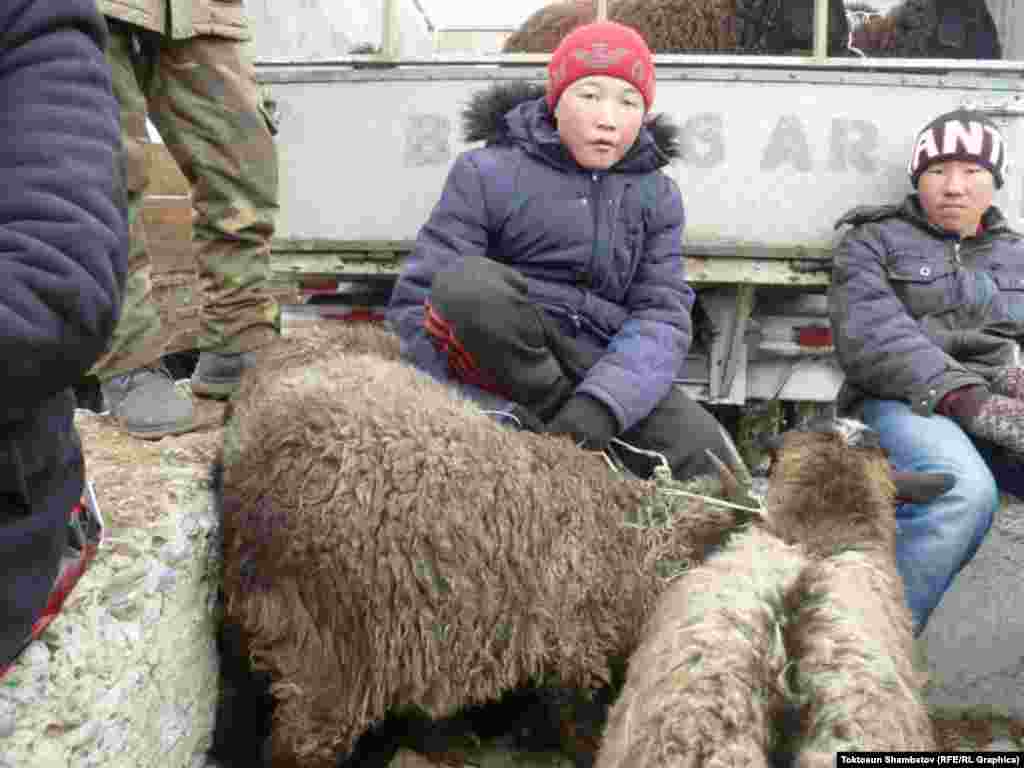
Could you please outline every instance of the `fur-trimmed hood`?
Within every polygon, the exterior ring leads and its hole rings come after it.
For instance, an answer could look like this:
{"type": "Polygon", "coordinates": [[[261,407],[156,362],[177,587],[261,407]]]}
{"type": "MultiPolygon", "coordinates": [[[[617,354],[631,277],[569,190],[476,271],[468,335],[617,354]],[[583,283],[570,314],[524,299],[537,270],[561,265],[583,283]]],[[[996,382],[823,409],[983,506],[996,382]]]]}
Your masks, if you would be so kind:
{"type": "MultiPolygon", "coordinates": [[[[488,144],[519,144],[549,161],[559,165],[572,162],[559,138],[552,114],[545,99],[546,87],[538,83],[514,82],[496,84],[473,94],[462,113],[464,139],[468,142],[482,141],[488,144]]],[[[654,114],[647,118],[634,145],[617,165],[615,169],[630,172],[644,172],[662,167],[681,155],[678,139],[679,127],[664,114],[654,114]]]]}

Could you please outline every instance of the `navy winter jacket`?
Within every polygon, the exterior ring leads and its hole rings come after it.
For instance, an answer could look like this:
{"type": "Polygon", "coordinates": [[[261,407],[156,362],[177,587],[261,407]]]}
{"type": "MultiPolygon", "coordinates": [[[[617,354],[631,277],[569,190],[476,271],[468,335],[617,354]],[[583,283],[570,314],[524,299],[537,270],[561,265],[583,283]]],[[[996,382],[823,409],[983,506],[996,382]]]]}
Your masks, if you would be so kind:
{"type": "Polygon", "coordinates": [[[991,207],[982,218],[982,233],[965,239],[935,227],[927,221],[916,195],[909,195],[902,204],[853,209],[836,225],[854,225],[844,236],[835,253],[830,293],[830,311],[837,355],[847,377],[838,402],[843,411],[851,411],[863,397],[908,401],[920,414],[930,414],[945,394],[963,386],[984,383],[993,366],[1013,364],[1018,342],[1024,341],[1024,239],[1009,227],[999,208],[991,207]]]}
{"type": "Polygon", "coordinates": [[[66,519],[83,488],[83,458],[73,423],[74,400],[71,387],[103,352],[117,319],[126,269],[127,231],[121,170],[119,116],[104,55],[105,29],[93,0],[8,0],[0,5],[0,248],[0,530],[0,666],[19,650],[46,602],[67,534],[66,519]]]}
{"type": "MultiPolygon", "coordinates": [[[[467,141],[486,139],[486,146],[464,152],[454,162],[438,204],[421,230],[392,296],[388,317],[402,340],[403,356],[441,380],[449,380],[447,360],[437,352],[421,325],[433,275],[472,254],[513,266],[527,278],[529,298],[561,323],[563,330],[603,352],[577,389],[605,404],[625,431],[649,414],[666,395],[682,368],[691,340],[691,310],[695,295],[685,281],[682,254],[684,211],[678,185],[660,170],[673,157],[676,129],[660,117],[648,122],[625,157],[609,171],[586,171],[574,161],[560,140],[541,86],[498,86],[474,97],[466,113],[467,141]]],[[[468,393],[485,401],[489,396],[467,386],[468,393]]]]}

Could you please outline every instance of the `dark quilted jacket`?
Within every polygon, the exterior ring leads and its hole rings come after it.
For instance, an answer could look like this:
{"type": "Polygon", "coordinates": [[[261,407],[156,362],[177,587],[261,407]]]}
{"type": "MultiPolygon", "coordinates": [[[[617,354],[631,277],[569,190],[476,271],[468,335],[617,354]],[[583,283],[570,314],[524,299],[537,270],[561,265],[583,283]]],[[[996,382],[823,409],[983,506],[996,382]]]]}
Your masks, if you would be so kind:
{"type": "Polygon", "coordinates": [[[105,31],[93,0],[8,0],[0,5],[0,234],[0,606],[0,666],[18,650],[46,602],[67,535],[67,517],[83,486],[83,458],[73,421],[74,399],[70,388],[103,352],[116,322],[126,268],[127,232],[121,177],[119,118],[102,49],[105,31]]]}
{"type": "Polygon", "coordinates": [[[830,309],[837,355],[847,377],[839,405],[849,411],[862,396],[909,401],[919,413],[930,413],[945,394],[963,385],[983,383],[994,367],[1014,363],[1019,353],[1019,342],[1024,340],[1024,240],[1008,227],[1001,212],[995,206],[986,211],[980,235],[964,239],[929,225],[915,194],[899,205],[856,209],[846,214],[837,225],[852,224],[836,250],[830,293],[830,309]]]}

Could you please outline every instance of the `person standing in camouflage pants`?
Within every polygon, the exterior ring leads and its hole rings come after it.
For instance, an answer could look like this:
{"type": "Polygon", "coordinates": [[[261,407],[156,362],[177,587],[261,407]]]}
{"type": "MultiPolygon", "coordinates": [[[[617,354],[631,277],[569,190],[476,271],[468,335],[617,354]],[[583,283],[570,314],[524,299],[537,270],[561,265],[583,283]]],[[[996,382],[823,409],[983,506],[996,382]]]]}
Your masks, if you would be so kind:
{"type": "Polygon", "coordinates": [[[128,434],[148,440],[188,431],[195,426],[191,399],[176,386],[161,362],[160,319],[152,297],[151,263],[139,207],[148,181],[146,120],[148,116],[191,185],[194,216],[193,246],[203,293],[198,363],[190,384],[195,395],[225,399],[236,389],[244,370],[253,363],[253,353],[277,337],[278,306],[267,290],[271,238],[278,205],[278,165],[269,120],[264,113],[254,69],[243,47],[250,36],[242,0],[96,0],[111,30],[108,56],[120,109],[127,170],[131,240],[128,277],[122,315],[107,353],[94,367],[106,404],[128,434]]]}

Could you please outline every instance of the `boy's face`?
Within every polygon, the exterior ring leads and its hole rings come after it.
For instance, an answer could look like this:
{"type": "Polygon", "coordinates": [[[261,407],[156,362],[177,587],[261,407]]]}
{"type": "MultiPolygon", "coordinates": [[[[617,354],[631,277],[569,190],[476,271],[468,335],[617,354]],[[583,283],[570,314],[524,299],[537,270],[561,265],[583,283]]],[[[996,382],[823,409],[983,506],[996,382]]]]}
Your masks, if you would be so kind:
{"type": "Polygon", "coordinates": [[[918,196],[925,214],[931,223],[949,232],[955,232],[965,237],[973,236],[977,233],[982,217],[992,204],[995,190],[994,177],[988,169],[976,163],[959,160],[947,160],[931,163],[921,175],[918,182],[918,196]]]}
{"type": "Polygon", "coordinates": [[[610,168],[624,156],[637,138],[645,112],[645,104],[641,93],[627,81],[606,75],[593,75],[579,79],[566,88],[558,100],[554,113],[559,136],[578,164],[586,169],[601,170],[610,168]]]}

